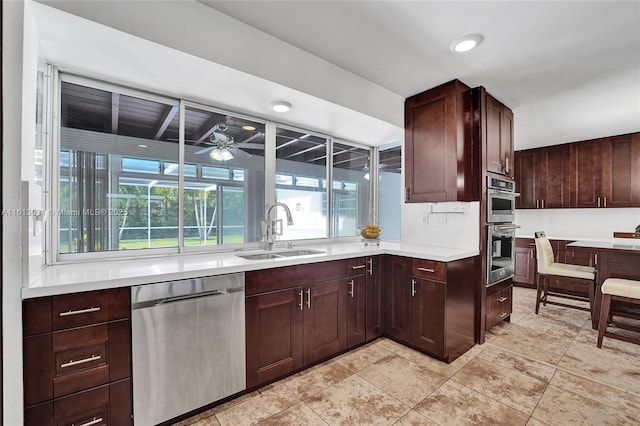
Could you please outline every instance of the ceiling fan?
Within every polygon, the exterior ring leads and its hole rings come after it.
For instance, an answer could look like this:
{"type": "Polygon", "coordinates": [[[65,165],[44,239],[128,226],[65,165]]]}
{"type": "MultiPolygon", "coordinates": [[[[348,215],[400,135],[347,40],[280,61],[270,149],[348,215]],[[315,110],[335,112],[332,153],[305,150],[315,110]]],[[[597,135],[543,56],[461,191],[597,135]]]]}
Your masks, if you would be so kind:
{"type": "Polygon", "coordinates": [[[264,149],[264,145],[247,143],[248,141],[262,134],[258,132],[241,143],[236,143],[233,137],[224,133],[228,130],[228,125],[222,122],[215,125],[209,137],[208,146],[195,152],[194,155],[203,154],[208,152],[211,158],[217,161],[227,161],[236,158],[248,158],[252,155],[241,149],[239,147],[254,149],[264,149]]]}

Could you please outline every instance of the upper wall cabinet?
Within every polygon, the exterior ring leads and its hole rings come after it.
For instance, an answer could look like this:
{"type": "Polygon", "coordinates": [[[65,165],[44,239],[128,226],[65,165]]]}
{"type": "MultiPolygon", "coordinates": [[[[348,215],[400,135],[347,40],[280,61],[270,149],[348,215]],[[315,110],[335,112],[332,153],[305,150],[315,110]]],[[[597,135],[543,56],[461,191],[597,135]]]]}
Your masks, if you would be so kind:
{"type": "Polygon", "coordinates": [[[514,149],[513,126],[513,114],[511,110],[488,93],[483,87],[474,89],[474,100],[481,113],[481,136],[483,140],[483,144],[485,164],[484,169],[488,172],[499,174],[511,177],[514,177],[514,149]]]}
{"type": "Polygon", "coordinates": [[[521,195],[516,203],[516,208],[528,209],[539,208],[570,208],[640,207],[640,132],[612,137],[522,151],[516,152],[516,186],[521,195]]]}
{"type": "Polygon", "coordinates": [[[476,155],[472,151],[473,146],[470,135],[470,113],[471,103],[469,87],[456,79],[440,86],[408,98],[405,103],[405,202],[416,202],[470,201],[478,199],[476,155]]]}

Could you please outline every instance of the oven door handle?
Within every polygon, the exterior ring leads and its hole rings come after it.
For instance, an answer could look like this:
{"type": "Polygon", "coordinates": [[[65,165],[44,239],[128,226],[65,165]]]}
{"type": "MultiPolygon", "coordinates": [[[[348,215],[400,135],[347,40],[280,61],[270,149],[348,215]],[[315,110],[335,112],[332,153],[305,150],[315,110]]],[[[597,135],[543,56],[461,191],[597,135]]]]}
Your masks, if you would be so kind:
{"type": "Polygon", "coordinates": [[[504,231],[515,230],[521,228],[521,226],[517,225],[510,225],[512,224],[506,225],[496,225],[490,224],[490,227],[497,231],[504,231]]]}
{"type": "Polygon", "coordinates": [[[497,193],[505,195],[508,195],[513,197],[517,197],[521,196],[521,194],[516,192],[513,192],[497,188],[488,188],[489,192],[492,193],[497,193]]]}

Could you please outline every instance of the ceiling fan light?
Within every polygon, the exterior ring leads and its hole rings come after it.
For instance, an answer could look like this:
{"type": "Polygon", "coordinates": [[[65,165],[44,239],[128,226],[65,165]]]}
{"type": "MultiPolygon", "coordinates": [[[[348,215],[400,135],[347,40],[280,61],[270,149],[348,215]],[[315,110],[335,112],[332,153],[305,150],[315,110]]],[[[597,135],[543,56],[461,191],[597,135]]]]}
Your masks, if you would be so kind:
{"type": "Polygon", "coordinates": [[[288,102],[284,101],[278,101],[271,104],[270,107],[274,112],[283,113],[289,112],[292,108],[292,104],[288,102]]]}
{"type": "Polygon", "coordinates": [[[210,156],[211,158],[217,161],[223,161],[222,150],[219,148],[217,147],[212,150],[211,149],[210,156]]]}
{"type": "Polygon", "coordinates": [[[222,148],[221,151],[222,162],[223,161],[227,161],[233,159],[234,157],[230,150],[226,148],[222,148]]]}

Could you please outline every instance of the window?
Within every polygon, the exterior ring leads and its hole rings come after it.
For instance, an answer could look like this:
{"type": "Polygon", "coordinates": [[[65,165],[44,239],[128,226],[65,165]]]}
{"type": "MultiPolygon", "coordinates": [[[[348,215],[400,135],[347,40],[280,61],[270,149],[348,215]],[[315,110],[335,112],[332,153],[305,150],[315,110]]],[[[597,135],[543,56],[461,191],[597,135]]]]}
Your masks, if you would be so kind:
{"type": "Polygon", "coordinates": [[[400,142],[380,146],[379,151],[378,208],[379,225],[384,229],[381,238],[388,240],[400,240],[402,193],[401,171],[402,157],[402,151],[400,142]]]}
{"type": "Polygon", "coordinates": [[[201,164],[202,174],[201,179],[185,179],[184,204],[184,246],[235,244],[257,242],[262,239],[260,223],[264,206],[265,124],[244,118],[201,108],[187,107],[185,113],[185,163],[201,164]]]}
{"type": "MultiPolygon", "coordinates": [[[[292,212],[294,225],[282,227],[283,235],[275,237],[284,240],[320,239],[358,236],[358,229],[372,219],[370,169],[372,156],[378,151],[346,142],[333,142],[330,137],[204,106],[60,73],[59,110],[59,131],[55,149],[48,161],[55,160],[56,178],[49,207],[57,212],[51,245],[57,255],[52,261],[69,260],[84,252],[88,258],[107,252],[139,253],[143,250],[165,253],[203,250],[226,245],[259,246],[263,239],[262,226],[266,206],[274,201],[285,203],[292,212]]],[[[283,210],[273,209],[272,219],[283,218],[283,210]]]]}
{"type": "Polygon", "coordinates": [[[123,250],[137,248],[178,247],[178,176],[164,175],[162,165],[166,162],[175,162],[178,158],[178,104],[147,99],[62,81],[60,95],[60,132],[58,210],[59,254],[123,250]]]}
{"type": "Polygon", "coordinates": [[[332,193],[333,201],[333,237],[359,236],[359,227],[363,227],[370,222],[370,207],[369,198],[370,185],[369,181],[370,169],[370,149],[349,145],[345,143],[333,143],[333,189],[332,193]]]}
{"type": "MultiPolygon", "coordinates": [[[[320,182],[327,180],[327,156],[328,142],[327,138],[282,127],[276,127],[276,201],[284,203],[291,209],[294,225],[283,227],[282,239],[289,240],[320,238],[327,238],[327,217],[326,206],[323,202],[323,195],[327,192],[320,182]]],[[[284,217],[281,208],[276,208],[274,214],[284,217]]]]}

